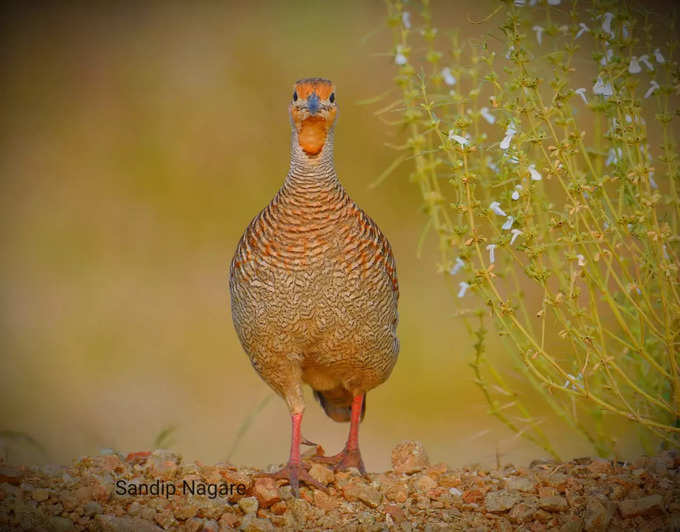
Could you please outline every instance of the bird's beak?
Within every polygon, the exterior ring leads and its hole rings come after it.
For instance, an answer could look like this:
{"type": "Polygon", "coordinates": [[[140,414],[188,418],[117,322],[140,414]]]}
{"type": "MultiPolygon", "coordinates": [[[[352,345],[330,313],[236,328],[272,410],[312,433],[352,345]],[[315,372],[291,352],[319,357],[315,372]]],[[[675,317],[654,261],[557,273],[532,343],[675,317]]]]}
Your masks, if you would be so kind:
{"type": "Polygon", "coordinates": [[[307,109],[311,115],[315,115],[319,111],[320,107],[320,101],[318,95],[315,93],[313,93],[308,96],[307,101],[307,109]]]}

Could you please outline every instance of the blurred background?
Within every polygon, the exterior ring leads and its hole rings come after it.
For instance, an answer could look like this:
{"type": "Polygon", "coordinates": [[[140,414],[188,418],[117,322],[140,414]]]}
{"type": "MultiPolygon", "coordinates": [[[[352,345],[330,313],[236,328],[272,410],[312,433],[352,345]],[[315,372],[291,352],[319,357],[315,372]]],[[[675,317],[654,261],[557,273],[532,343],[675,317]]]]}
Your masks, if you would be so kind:
{"type": "MultiPolygon", "coordinates": [[[[362,448],[369,471],[389,469],[392,445],[403,439],[421,439],[433,460],[458,465],[501,461],[521,464],[546,455],[492,419],[468,365],[473,345],[462,323],[453,317],[457,304],[435,271],[433,241],[426,241],[420,260],[415,252],[425,219],[405,166],[374,190],[368,187],[396,156],[384,143],[399,143],[399,130],[382,124],[372,113],[395,98],[367,105],[357,103],[392,90],[395,97],[392,40],[381,2],[153,3],[115,4],[4,7],[0,31],[2,122],[0,211],[2,216],[0,422],[3,450],[12,462],[62,462],[109,447],[126,452],[148,449],[162,430],[173,426],[172,446],[188,459],[215,462],[226,458],[245,419],[271,392],[253,371],[232,327],[227,286],[228,265],[243,229],[279,188],[288,170],[289,130],[287,107],[293,83],[301,77],[322,76],[335,81],[340,112],[336,133],[336,169],[349,194],[379,223],[395,249],[400,283],[400,359],[390,380],[368,395],[368,414],[360,432],[362,448]],[[44,454],[13,436],[8,430],[31,436],[44,450],[44,454]]],[[[231,457],[235,463],[263,466],[287,459],[290,422],[284,402],[275,396],[258,413],[231,457]]],[[[459,26],[463,38],[495,29],[497,20],[471,26],[465,19],[487,16],[497,4],[486,0],[434,5],[451,27],[459,26]]],[[[303,433],[334,453],[344,444],[348,427],[329,420],[309,395],[303,433]]],[[[544,421],[564,458],[593,453],[584,443],[560,434],[560,424],[544,421]]]]}

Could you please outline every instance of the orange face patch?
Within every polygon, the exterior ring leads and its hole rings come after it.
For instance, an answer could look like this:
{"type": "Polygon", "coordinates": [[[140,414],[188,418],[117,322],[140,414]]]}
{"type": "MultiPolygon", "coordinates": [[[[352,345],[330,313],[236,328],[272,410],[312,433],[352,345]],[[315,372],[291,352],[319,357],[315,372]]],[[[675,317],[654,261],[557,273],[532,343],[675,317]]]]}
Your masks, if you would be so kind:
{"type": "Polygon", "coordinates": [[[310,95],[313,93],[317,94],[321,100],[327,99],[334,90],[332,82],[322,78],[310,78],[296,82],[295,86],[295,90],[300,98],[306,99],[310,95]]]}

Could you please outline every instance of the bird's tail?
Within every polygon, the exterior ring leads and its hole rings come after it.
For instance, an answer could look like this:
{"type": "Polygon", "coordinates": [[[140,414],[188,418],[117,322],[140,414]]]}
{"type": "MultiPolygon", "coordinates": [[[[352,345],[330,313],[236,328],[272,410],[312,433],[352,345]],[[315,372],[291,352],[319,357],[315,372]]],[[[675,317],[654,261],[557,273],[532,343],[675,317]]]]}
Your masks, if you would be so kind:
{"type": "MultiPolygon", "coordinates": [[[[353,397],[348,391],[341,387],[335,388],[336,389],[320,391],[314,390],[314,397],[319,401],[325,412],[330,418],[337,422],[346,422],[350,421],[351,413],[351,408],[353,397]]],[[[366,393],[362,404],[361,421],[364,418],[366,409],[366,393]]]]}

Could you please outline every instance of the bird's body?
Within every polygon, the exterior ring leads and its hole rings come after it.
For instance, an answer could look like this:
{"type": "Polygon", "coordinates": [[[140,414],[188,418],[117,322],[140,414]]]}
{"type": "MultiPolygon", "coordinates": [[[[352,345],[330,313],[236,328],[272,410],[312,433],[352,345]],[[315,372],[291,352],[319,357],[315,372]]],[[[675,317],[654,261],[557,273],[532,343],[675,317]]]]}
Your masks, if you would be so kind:
{"type": "Polygon", "coordinates": [[[304,102],[297,106],[291,104],[293,135],[290,170],[283,185],[269,204],[251,221],[238,244],[230,269],[230,286],[233,322],[242,345],[257,372],[287,403],[292,415],[301,415],[304,410],[302,383],[310,385],[329,416],[338,421],[348,421],[355,398],[360,397],[359,409],[365,409],[364,394],[387,379],[396,361],[399,348],[396,334],[398,290],[394,259],[388,242],[375,223],[353,202],[339,182],[333,163],[333,123],[335,116],[334,93],[327,80],[313,79],[297,82],[295,96],[304,102]],[[326,112],[327,123],[319,124],[312,107],[331,94],[332,117],[326,112]]]}

